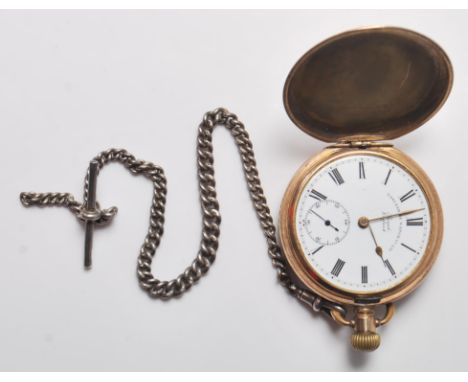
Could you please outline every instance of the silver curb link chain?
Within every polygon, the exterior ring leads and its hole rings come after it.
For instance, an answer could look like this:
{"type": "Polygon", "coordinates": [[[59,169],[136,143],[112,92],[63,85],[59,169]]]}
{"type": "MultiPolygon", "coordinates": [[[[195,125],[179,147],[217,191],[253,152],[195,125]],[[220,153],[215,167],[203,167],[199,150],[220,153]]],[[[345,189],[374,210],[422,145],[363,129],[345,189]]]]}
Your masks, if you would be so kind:
{"type": "MultiPolygon", "coordinates": [[[[161,281],[154,277],[151,270],[153,257],[163,235],[164,217],[167,189],[165,176],[162,168],[150,162],[139,160],[123,149],[110,149],[101,153],[93,159],[99,171],[107,164],[113,162],[121,163],[134,175],[140,174],[152,181],[154,188],[150,216],[149,228],[138,257],[137,273],[140,286],[152,297],[167,299],[180,295],[192,287],[209,269],[216,257],[219,241],[221,219],[216,191],[212,139],[213,131],[217,125],[222,125],[231,132],[239,151],[250,196],[265,237],[267,241],[268,253],[276,270],[279,281],[287,290],[314,311],[322,311],[329,314],[332,309],[346,314],[344,307],[321,299],[296,285],[289,275],[286,264],[276,237],[276,231],[258,174],[252,143],[244,126],[235,115],[222,108],[219,108],[205,114],[198,130],[197,147],[197,163],[202,216],[202,238],[197,256],[187,268],[175,279],[168,281],[161,281]]],[[[70,193],[21,193],[20,200],[24,206],[64,206],[82,221],[92,220],[95,224],[103,224],[109,222],[117,212],[116,206],[106,209],[86,210],[90,178],[89,167],[85,180],[84,204],[76,201],[70,193]]]]}

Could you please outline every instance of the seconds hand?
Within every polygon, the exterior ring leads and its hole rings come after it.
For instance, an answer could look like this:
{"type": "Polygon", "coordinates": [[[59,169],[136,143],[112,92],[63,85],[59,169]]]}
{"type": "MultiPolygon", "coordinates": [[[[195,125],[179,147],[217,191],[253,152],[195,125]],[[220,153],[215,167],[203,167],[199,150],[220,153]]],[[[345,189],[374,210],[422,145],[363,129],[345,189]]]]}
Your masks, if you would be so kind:
{"type": "Polygon", "coordinates": [[[322,220],[323,220],[326,226],[330,226],[332,228],[336,231],[339,232],[339,229],[332,225],[330,221],[325,219],[313,210],[311,208],[310,211],[322,220]]]}

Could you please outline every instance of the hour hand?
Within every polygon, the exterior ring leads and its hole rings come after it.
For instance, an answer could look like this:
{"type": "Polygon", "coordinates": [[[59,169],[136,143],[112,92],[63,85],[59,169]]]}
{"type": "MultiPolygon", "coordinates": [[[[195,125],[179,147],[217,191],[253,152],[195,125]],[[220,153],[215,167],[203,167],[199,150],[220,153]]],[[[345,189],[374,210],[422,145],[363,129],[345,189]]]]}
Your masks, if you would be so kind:
{"type": "Polygon", "coordinates": [[[376,254],[382,258],[383,261],[383,250],[381,246],[379,245],[378,244],[374,233],[370,224],[368,227],[375,245],[376,246],[375,249],[376,254]]]}
{"type": "Polygon", "coordinates": [[[373,241],[375,245],[375,251],[378,256],[383,260],[383,251],[382,247],[378,244],[375,235],[371,226],[369,223],[369,218],[368,220],[366,217],[363,217],[359,218],[358,223],[359,227],[364,229],[369,227],[369,231],[372,237],[373,241]]]}

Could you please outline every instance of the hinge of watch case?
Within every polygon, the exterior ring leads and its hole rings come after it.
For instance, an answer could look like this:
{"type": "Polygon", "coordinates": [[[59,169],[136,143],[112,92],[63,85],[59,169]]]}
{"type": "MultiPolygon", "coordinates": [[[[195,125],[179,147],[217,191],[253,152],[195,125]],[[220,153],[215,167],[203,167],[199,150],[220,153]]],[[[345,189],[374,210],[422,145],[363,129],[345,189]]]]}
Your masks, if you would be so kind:
{"type": "Polygon", "coordinates": [[[329,148],[352,148],[365,149],[371,147],[391,147],[394,145],[392,144],[387,142],[377,141],[340,141],[332,145],[326,147],[329,148]]]}

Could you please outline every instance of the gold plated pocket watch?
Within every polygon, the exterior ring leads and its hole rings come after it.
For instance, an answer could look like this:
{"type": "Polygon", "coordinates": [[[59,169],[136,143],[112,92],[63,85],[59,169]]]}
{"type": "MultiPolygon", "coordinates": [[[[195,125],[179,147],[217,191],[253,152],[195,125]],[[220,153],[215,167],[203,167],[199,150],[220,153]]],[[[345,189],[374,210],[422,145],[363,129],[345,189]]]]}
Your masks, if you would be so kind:
{"type": "Polygon", "coordinates": [[[222,125],[230,131],[238,148],[250,196],[266,240],[269,254],[281,285],[311,309],[328,313],[336,322],[353,327],[352,345],[359,350],[375,350],[381,342],[375,328],[388,322],[394,313],[393,303],[413,291],[422,281],[435,261],[441,244],[443,227],[441,206],[435,188],[425,173],[412,159],[384,141],[402,136],[422,125],[441,107],[450,92],[453,76],[450,61],[440,47],[428,38],[408,30],[388,27],[353,30],[328,39],[306,53],[292,69],[285,84],[284,101],[288,113],[295,124],[308,134],[332,144],[303,165],[292,179],[281,205],[279,234],[282,250],[277,242],[276,231],[259,178],[252,143],[243,124],[235,115],[222,108],[207,112],[199,125],[197,140],[197,166],[202,216],[202,231],[200,248],[191,264],[172,280],[160,280],[152,274],[152,261],[162,237],[167,187],[163,169],[153,163],[138,159],[125,150],[112,148],[97,155],[90,163],[86,174],[83,202],[78,202],[70,193],[21,193],[20,200],[24,206],[60,206],[68,208],[85,226],[84,266],[90,270],[94,226],[109,223],[118,211],[116,207],[101,209],[96,197],[97,176],[108,163],[120,163],[133,174],[143,176],[152,182],[154,190],[151,203],[149,229],[138,254],[137,274],[140,287],[153,298],[169,299],[185,293],[208,271],[215,260],[219,242],[221,218],[215,183],[212,136],[216,126],[222,125]],[[383,315],[376,309],[380,304],[387,307],[383,315]],[[353,315],[346,307],[352,307],[353,315]]]}
{"type": "Polygon", "coordinates": [[[314,137],[332,144],[304,164],[293,177],[283,198],[280,214],[280,238],[284,254],[293,272],[305,287],[325,300],[353,308],[350,315],[337,310],[331,310],[331,316],[339,323],[353,328],[352,345],[359,350],[375,350],[381,342],[375,328],[388,322],[395,311],[393,303],[411,293],[424,279],[437,257],[443,234],[443,220],[441,206],[436,190],[425,172],[409,157],[385,141],[399,137],[417,128],[433,116],[446,100],[452,86],[453,72],[448,56],[436,43],[421,34],[405,29],[390,27],[378,27],[349,31],[330,38],[311,49],[292,68],[284,87],[284,103],[289,117],[301,130],[314,137]],[[375,311],[380,304],[387,308],[379,315],[375,311]]]}

